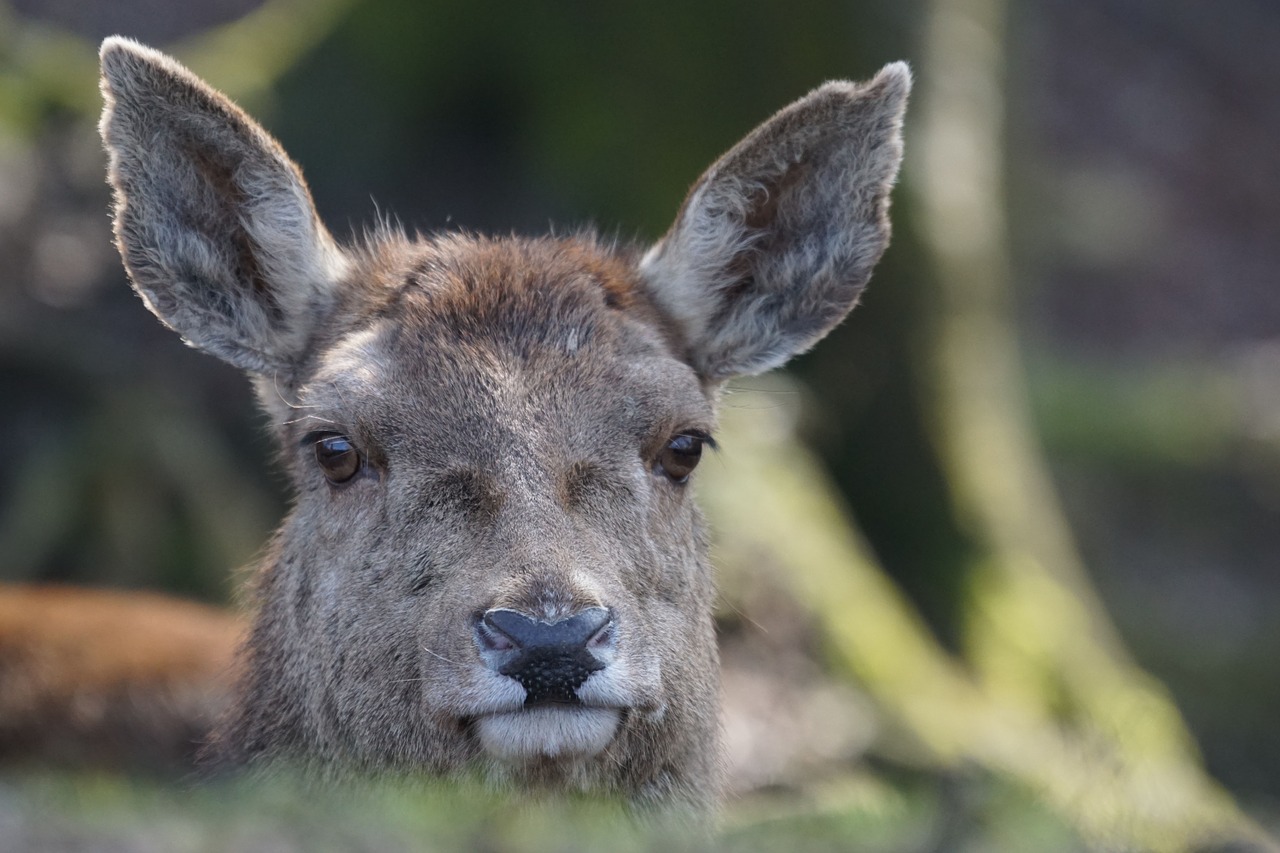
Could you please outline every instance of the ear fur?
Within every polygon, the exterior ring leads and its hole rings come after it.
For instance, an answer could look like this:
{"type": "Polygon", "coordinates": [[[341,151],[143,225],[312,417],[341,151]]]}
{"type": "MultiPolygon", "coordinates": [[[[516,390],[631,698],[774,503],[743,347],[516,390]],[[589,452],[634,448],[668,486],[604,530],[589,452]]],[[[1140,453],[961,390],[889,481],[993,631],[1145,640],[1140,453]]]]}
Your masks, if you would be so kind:
{"type": "Polygon", "coordinates": [[[104,108],[100,129],[109,157],[109,180],[115,191],[115,238],[130,278],[151,311],[190,343],[242,368],[264,374],[287,370],[302,356],[316,322],[332,305],[335,287],[342,276],[346,260],[318,218],[300,171],[266,132],[226,98],[169,57],[121,36],[106,39],[100,51],[104,108]]]}
{"type": "Polygon", "coordinates": [[[653,296],[684,332],[692,365],[708,382],[767,371],[816,343],[852,309],[889,240],[888,199],[902,157],[901,124],[912,79],[908,65],[900,62],[887,65],[870,83],[829,82],[777,113],[718,160],[692,188],[672,228],[644,257],[640,270],[653,296]]]}

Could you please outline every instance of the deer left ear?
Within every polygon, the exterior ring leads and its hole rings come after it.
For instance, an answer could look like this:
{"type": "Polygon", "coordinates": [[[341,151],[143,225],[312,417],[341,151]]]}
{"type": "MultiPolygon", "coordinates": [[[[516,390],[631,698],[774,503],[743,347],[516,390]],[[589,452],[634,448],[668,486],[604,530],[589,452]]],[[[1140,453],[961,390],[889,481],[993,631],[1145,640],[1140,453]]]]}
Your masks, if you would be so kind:
{"type": "Polygon", "coordinates": [[[710,382],[767,371],[810,347],[834,327],[855,304],[889,240],[888,199],[902,156],[901,126],[912,78],[906,63],[888,64],[870,83],[829,82],[776,114],[718,160],[692,188],[670,232],[645,255],[640,271],[653,297],[683,331],[691,365],[710,382]]]}
{"type": "Polygon", "coordinates": [[[100,52],[105,106],[100,128],[109,157],[109,179],[115,191],[115,232],[120,252],[133,284],[153,313],[191,344],[253,373],[272,375],[290,370],[302,357],[315,326],[332,307],[347,260],[319,220],[300,171],[267,132],[229,101],[171,58],[127,39],[114,37],[105,41],[100,52]]]}

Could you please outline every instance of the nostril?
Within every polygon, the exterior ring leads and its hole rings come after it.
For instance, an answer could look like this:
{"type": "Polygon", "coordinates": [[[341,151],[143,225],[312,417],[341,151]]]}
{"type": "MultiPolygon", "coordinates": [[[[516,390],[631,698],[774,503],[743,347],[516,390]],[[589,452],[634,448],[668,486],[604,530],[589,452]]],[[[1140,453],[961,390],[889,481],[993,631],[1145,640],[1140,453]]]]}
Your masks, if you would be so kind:
{"type": "Polygon", "coordinates": [[[483,651],[502,652],[512,651],[516,649],[516,642],[491,623],[487,615],[476,622],[475,631],[479,645],[483,651]]]}
{"type": "Polygon", "coordinates": [[[593,651],[600,651],[612,648],[615,642],[615,624],[610,613],[610,618],[591,638],[587,644],[587,648],[593,651]]]}
{"type": "Polygon", "coordinates": [[[585,609],[565,618],[549,622],[507,608],[494,608],[475,618],[475,633],[477,645],[487,666],[500,674],[513,678],[526,688],[526,705],[550,702],[577,703],[576,690],[591,674],[608,666],[615,655],[616,630],[612,611],[599,607],[585,609]]]}

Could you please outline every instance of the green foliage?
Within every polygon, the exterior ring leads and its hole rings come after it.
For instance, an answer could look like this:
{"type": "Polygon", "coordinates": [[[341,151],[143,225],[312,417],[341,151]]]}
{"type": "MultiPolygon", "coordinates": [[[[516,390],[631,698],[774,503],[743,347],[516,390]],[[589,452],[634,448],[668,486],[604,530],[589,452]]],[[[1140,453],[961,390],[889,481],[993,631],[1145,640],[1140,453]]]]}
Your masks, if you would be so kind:
{"type": "Polygon", "coordinates": [[[607,850],[623,853],[753,853],[783,849],[804,853],[863,851],[1034,849],[1046,853],[1083,850],[1073,835],[1034,801],[997,782],[975,776],[934,784],[920,777],[895,788],[863,776],[828,785],[804,801],[754,799],[732,807],[718,829],[706,828],[680,815],[633,814],[612,802],[589,798],[515,799],[467,781],[389,780],[355,782],[337,786],[304,785],[288,775],[222,781],[193,788],[104,774],[30,774],[0,776],[0,817],[7,841],[23,849],[58,849],[83,844],[123,851],[160,849],[182,853],[271,849],[287,851],[489,851],[493,853],[568,853],[607,850]]]}
{"type": "Polygon", "coordinates": [[[1033,402],[1038,424],[1048,446],[1067,458],[1082,457],[1141,470],[1205,468],[1220,464],[1248,431],[1242,388],[1227,371],[1202,364],[1166,364],[1124,368],[1047,360],[1032,369],[1033,402]]]}

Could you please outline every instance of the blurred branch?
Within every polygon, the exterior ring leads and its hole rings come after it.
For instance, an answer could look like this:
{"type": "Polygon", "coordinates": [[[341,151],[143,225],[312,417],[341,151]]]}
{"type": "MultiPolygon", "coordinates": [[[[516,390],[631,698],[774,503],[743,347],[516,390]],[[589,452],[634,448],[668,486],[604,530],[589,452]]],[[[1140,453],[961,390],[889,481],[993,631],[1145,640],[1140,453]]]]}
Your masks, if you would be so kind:
{"type": "Polygon", "coordinates": [[[841,666],[857,675],[873,695],[924,748],[926,757],[950,764],[960,760],[983,708],[980,695],[932,638],[926,625],[879,566],[849,519],[836,490],[818,462],[796,441],[782,410],[735,406],[731,396],[720,417],[721,452],[703,474],[698,495],[717,533],[716,562],[725,572],[763,562],[773,565],[793,595],[815,613],[841,666]]]}
{"type": "MultiPolygon", "coordinates": [[[[217,27],[176,44],[163,47],[204,77],[218,81],[219,88],[235,100],[251,105],[308,51],[327,35],[355,0],[271,0],[251,13],[229,24],[217,27]]],[[[95,121],[101,107],[97,86],[97,45],[79,36],[42,23],[21,20],[0,0],[0,128],[32,134],[40,125],[47,105],[55,105],[95,121]]]]}
{"type": "MultiPolygon", "coordinates": [[[[838,666],[856,676],[887,714],[890,723],[914,740],[925,763],[952,768],[974,763],[1035,792],[1088,838],[1122,849],[1181,850],[1209,841],[1263,838],[1199,768],[1174,709],[1155,683],[1090,645],[1073,644],[1074,632],[1081,631],[1081,607],[1063,587],[1022,565],[1008,573],[1021,583],[981,592],[977,599],[999,624],[1020,629],[1008,635],[993,630],[984,636],[1021,656],[1024,647],[1046,645],[1069,654],[1079,677],[1072,694],[1102,694],[1113,716],[1103,724],[1068,726],[1042,703],[996,684],[985,670],[977,679],[942,649],[869,552],[850,521],[835,488],[818,462],[797,442],[780,410],[734,406],[732,396],[721,417],[722,465],[709,465],[700,485],[700,498],[717,532],[717,563],[730,574],[742,566],[770,564],[791,593],[815,614],[838,666]]],[[[754,813],[737,815],[743,823],[763,819],[754,813]]],[[[1043,672],[1021,672],[1033,685],[1043,672]]]]}
{"type": "Polygon", "coordinates": [[[34,135],[44,118],[47,107],[53,105],[86,115],[96,115],[100,107],[96,86],[97,74],[96,51],[82,38],[48,26],[20,20],[0,1],[0,132],[34,135]]]}
{"type": "Polygon", "coordinates": [[[927,390],[939,419],[934,428],[961,517],[999,554],[1030,554],[1053,578],[1085,602],[1092,619],[1090,634],[1115,654],[1122,648],[1081,566],[1030,425],[1025,380],[1010,308],[1012,292],[1003,205],[1003,96],[998,71],[1002,66],[1003,4],[1000,0],[937,0],[929,16],[924,54],[932,63],[923,70],[916,106],[916,179],[913,186],[922,203],[924,237],[937,268],[938,308],[931,331],[934,344],[932,384],[927,390]]]}
{"type": "Polygon", "coordinates": [[[1233,456],[1242,457],[1253,477],[1273,480],[1280,457],[1280,394],[1273,378],[1280,374],[1280,342],[1267,341],[1240,346],[1223,358],[1202,357],[1193,362],[1162,360],[1152,363],[1100,363],[1042,355],[1030,362],[1032,402],[1038,432],[1054,456],[1084,458],[1131,469],[1211,469],[1229,464],[1233,456]]]}
{"type": "Polygon", "coordinates": [[[1131,663],[1080,561],[1031,427],[1024,372],[1011,316],[1012,291],[1003,203],[1003,44],[1006,9],[1002,0],[935,0],[929,14],[923,56],[928,57],[917,106],[919,159],[914,188],[922,201],[924,236],[936,264],[939,289],[934,327],[930,397],[936,407],[935,432],[958,512],[988,553],[976,572],[968,628],[969,653],[984,694],[1043,736],[1056,731],[1066,752],[1052,773],[1029,766],[1017,755],[981,755],[1038,787],[1092,837],[1109,844],[1175,851],[1235,833],[1255,834],[1224,791],[1202,772],[1191,735],[1163,688],[1131,663]],[[1072,756],[1084,757],[1085,775],[1071,779],[1072,756]]]}
{"type": "Polygon", "coordinates": [[[171,47],[172,53],[203,78],[218,81],[218,88],[237,102],[253,107],[253,100],[268,89],[306,53],[331,32],[344,13],[353,6],[355,0],[271,0],[255,11],[229,24],[215,28],[171,47]]]}
{"type": "Polygon", "coordinates": [[[1263,433],[1262,418],[1251,416],[1252,402],[1241,376],[1228,365],[1161,363],[1124,367],[1114,364],[1090,364],[1077,360],[1043,357],[1030,363],[1032,403],[1039,435],[1054,455],[1093,457],[1108,463],[1133,467],[1207,467],[1221,464],[1232,448],[1263,433]]]}

